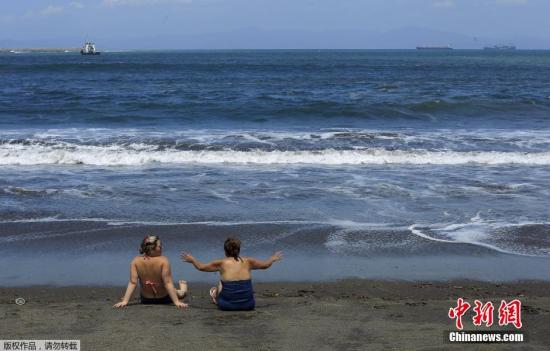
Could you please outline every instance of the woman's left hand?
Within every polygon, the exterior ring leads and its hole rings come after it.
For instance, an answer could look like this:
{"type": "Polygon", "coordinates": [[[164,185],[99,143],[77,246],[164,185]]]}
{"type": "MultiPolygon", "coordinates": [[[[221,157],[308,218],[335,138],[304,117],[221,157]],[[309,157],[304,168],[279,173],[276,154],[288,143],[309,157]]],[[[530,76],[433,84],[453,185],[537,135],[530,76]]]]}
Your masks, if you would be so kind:
{"type": "Polygon", "coordinates": [[[192,263],[195,259],[192,255],[186,252],[182,252],[180,256],[180,257],[182,261],[192,263]]]}
{"type": "Polygon", "coordinates": [[[176,307],[181,309],[189,307],[188,306],[188,304],[180,302],[179,302],[175,303],[175,305],[176,307]]]}

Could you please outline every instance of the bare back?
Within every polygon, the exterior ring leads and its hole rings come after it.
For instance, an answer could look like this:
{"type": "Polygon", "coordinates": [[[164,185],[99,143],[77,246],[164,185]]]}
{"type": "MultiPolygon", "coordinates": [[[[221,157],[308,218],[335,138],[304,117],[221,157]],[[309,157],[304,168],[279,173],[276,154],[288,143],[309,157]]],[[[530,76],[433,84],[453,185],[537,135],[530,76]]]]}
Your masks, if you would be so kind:
{"type": "Polygon", "coordinates": [[[141,283],[141,292],[143,296],[149,298],[162,297],[168,294],[164,286],[163,275],[163,270],[167,269],[168,259],[164,256],[152,257],[136,256],[132,262],[132,265],[136,268],[139,279],[141,283]],[[150,282],[150,284],[145,282],[150,282]]]}
{"type": "Polygon", "coordinates": [[[240,257],[238,261],[231,257],[227,257],[221,260],[220,269],[220,274],[221,280],[228,281],[248,280],[251,279],[251,266],[249,261],[247,257],[240,257]]]}

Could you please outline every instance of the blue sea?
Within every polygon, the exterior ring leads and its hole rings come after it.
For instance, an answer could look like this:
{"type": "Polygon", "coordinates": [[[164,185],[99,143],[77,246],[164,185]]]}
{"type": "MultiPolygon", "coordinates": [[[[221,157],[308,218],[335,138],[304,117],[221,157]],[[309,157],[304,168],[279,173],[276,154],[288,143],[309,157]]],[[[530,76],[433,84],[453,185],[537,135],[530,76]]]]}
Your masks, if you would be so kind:
{"type": "MultiPolygon", "coordinates": [[[[205,260],[221,255],[223,239],[229,234],[242,237],[244,254],[265,255],[278,248],[287,252],[285,261],[264,275],[267,279],[334,279],[351,276],[405,279],[550,279],[550,51],[487,52],[474,50],[430,51],[395,50],[337,51],[179,51],[107,52],[94,57],[70,53],[0,53],[0,262],[11,267],[0,278],[15,284],[117,282],[126,278],[127,263],[145,233],[160,234],[173,261],[181,249],[191,249],[205,260]],[[46,272],[38,277],[34,274],[46,266],[46,272]],[[72,273],[58,274],[70,265],[72,273]]],[[[175,272],[196,277],[182,263],[175,272]]]]}

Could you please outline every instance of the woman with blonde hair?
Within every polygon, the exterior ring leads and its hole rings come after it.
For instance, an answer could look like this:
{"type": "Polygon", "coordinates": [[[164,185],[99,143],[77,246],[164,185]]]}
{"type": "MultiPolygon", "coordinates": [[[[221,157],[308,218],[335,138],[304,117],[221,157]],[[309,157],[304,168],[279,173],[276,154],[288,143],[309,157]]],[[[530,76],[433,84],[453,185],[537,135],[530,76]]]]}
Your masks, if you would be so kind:
{"type": "Polygon", "coordinates": [[[154,235],[149,235],[144,238],[140,246],[140,251],[141,256],[136,256],[132,261],[130,265],[130,279],[124,296],[121,301],[112,307],[121,308],[127,305],[134,292],[139,280],[141,287],[140,292],[142,304],[168,304],[172,303],[179,308],[184,308],[189,305],[181,302],[179,299],[184,297],[187,291],[186,281],[180,280],[178,290],[174,287],[170,265],[168,258],[162,255],[162,244],[159,237],[154,235]]]}

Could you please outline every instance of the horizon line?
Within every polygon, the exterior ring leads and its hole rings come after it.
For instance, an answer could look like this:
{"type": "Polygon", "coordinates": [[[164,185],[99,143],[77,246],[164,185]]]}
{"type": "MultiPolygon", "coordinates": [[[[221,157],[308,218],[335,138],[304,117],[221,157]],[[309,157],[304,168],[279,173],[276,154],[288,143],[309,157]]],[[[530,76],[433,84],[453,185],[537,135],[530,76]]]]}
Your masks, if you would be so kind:
{"type": "MultiPolygon", "coordinates": [[[[272,48],[104,48],[102,52],[127,51],[248,51],[272,51],[276,50],[297,51],[342,51],[377,50],[381,51],[386,50],[400,50],[423,51],[418,49],[415,47],[397,48],[293,48],[276,47],[272,48]]],[[[81,48],[79,47],[0,47],[0,52],[20,51],[51,52],[79,52],[81,48]]],[[[472,51],[492,51],[490,50],[485,50],[484,47],[470,48],[451,48],[451,50],[425,49],[424,51],[443,51],[447,52],[455,50],[472,51]]],[[[492,50],[498,52],[529,51],[550,51],[550,48],[516,48],[517,49],[507,50],[492,50]]]]}

